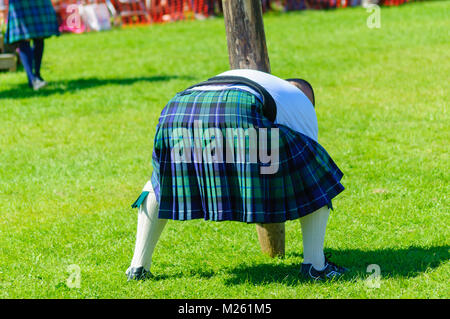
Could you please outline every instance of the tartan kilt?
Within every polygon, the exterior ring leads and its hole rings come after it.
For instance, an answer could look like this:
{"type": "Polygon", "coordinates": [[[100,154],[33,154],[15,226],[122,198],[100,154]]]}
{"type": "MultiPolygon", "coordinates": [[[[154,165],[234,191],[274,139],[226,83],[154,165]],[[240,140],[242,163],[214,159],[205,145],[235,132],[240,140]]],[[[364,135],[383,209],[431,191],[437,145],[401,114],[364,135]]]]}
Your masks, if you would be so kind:
{"type": "Polygon", "coordinates": [[[11,44],[22,40],[26,40],[38,38],[46,38],[55,35],[59,35],[56,13],[50,0],[10,0],[9,3],[7,27],[5,37],[5,43],[11,44]]]}
{"type": "Polygon", "coordinates": [[[236,88],[217,91],[186,91],[179,93],[170,100],[162,112],[157,126],[152,157],[153,171],[151,180],[159,206],[159,218],[178,220],[189,220],[202,218],[206,220],[221,221],[229,220],[250,223],[275,223],[293,220],[306,215],[326,205],[332,209],[331,199],[344,190],[341,183],[342,173],[322,146],[310,138],[283,125],[276,125],[263,116],[262,103],[251,93],[236,88]],[[278,146],[279,154],[272,164],[276,164],[277,170],[267,174],[262,174],[261,169],[269,166],[268,160],[254,160],[257,152],[255,145],[260,145],[264,138],[268,146],[267,154],[273,154],[273,150],[278,146]],[[210,160],[222,150],[222,160],[210,160]],[[233,151],[229,157],[224,155],[226,146],[233,151]],[[192,143],[180,142],[180,133],[192,143]],[[250,131],[257,134],[257,139],[252,140],[253,135],[250,131]],[[178,158],[173,155],[175,148],[178,153],[178,158]],[[278,137],[274,132],[278,128],[278,137]]]}

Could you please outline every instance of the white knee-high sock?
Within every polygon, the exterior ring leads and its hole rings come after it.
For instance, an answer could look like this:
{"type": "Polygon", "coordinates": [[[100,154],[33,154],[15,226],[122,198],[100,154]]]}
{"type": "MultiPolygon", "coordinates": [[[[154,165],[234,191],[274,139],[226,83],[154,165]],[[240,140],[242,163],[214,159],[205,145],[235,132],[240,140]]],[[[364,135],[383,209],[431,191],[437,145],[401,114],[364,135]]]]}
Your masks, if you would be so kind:
{"type": "Polygon", "coordinates": [[[324,206],[312,213],[300,218],[303,241],[304,263],[307,264],[312,264],[316,270],[322,270],[325,266],[325,259],[323,251],[326,228],[329,215],[329,207],[324,206]]]}
{"type": "Polygon", "coordinates": [[[159,208],[153,189],[151,189],[147,197],[139,208],[138,217],[138,221],[136,239],[134,254],[130,267],[139,267],[143,266],[146,270],[150,270],[153,252],[161,234],[167,222],[167,219],[158,219],[158,212],[159,208]]]}

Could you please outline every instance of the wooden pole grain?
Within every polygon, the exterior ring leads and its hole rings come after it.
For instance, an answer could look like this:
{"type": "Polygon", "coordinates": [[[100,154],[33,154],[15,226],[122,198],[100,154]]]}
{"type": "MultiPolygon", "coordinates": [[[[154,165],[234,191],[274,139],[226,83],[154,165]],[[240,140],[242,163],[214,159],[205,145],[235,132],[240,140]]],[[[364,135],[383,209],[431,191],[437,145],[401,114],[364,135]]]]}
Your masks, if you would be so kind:
{"type": "MultiPolygon", "coordinates": [[[[270,73],[270,64],[267,49],[263,22],[262,13],[261,0],[222,0],[227,39],[227,43],[229,56],[229,61],[231,69],[253,69],[265,72],[270,73]]],[[[257,224],[256,228],[262,252],[272,257],[283,257],[285,253],[285,223],[270,223],[266,224],[257,224]]]]}

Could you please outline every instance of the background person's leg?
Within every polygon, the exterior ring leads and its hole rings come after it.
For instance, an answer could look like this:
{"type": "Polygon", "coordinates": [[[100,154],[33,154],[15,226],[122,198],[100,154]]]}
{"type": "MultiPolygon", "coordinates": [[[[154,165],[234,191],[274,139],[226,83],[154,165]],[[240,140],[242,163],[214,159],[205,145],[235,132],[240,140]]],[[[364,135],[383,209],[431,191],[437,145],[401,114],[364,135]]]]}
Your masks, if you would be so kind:
{"type": "Polygon", "coordinates": [[[20,41],[19,44],[19,53],[20,59],[28,78],[28,83],[31,88],[32,86],[32,82],[34,81],[35,77],[33,73],[32,67],[33,63],[33,53],[29,41],[20,41]]]}
{"type": "Polygon", "coordinates": [[[329,207],[324,206],[312,213],[300,218],[303,240],[304,264],[312,264],[316,270],[322,270],[325,266],[325,257],[323,252],[325,235],[327,223],[329,215],[329,207]]]}
{"type": "Polygon", "coordinates": [[[42,39],[34,39],[33,42],[33,46],[34,66],[34,75],[41,80],[43,80],[40,73],[41,66],[44,48],[44,39],[40,38],[42,39]]]}
{"type": "Polygon", "coordinates": [[[158,219],[158,213],[159,207],[153,190],[151,190],[147,197],[139,208],[138,217],[138,221],[136,239],[134,254],[131,263],[132,268],[144,267],[145,270],[150,270],[153,252],[161,234],[167,222],[167,219],[158,219]]]}

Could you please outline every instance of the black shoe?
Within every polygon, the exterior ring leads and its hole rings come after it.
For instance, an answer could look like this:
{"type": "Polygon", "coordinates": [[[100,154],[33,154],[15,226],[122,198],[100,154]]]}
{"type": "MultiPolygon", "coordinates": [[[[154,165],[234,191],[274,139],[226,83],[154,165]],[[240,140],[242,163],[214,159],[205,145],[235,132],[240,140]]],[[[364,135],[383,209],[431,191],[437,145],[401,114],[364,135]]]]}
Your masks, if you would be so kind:
{"type": "Polygon", "coordinates": [[[307,278],[315,280],[327,280],[336,279],[342,276],[344,273],[349,271],[347,268],[341,267],[329,261],[331,254],[325,254],[325,265],[324,269],[320,270],[316,270],[311,264],[306,264],[302,263],[301,268],[301,272],[300,270],[301,275],[307,278]]]}
{"type": "Polygon", "coordinates": [[[126,274],[128,281],[135,280],[144,280],[152,278],[153,276],[151,272],[145,269],[141,265],[141,267],[134,268],[136,267],[131,267],[127,269],[126,274]]]}

